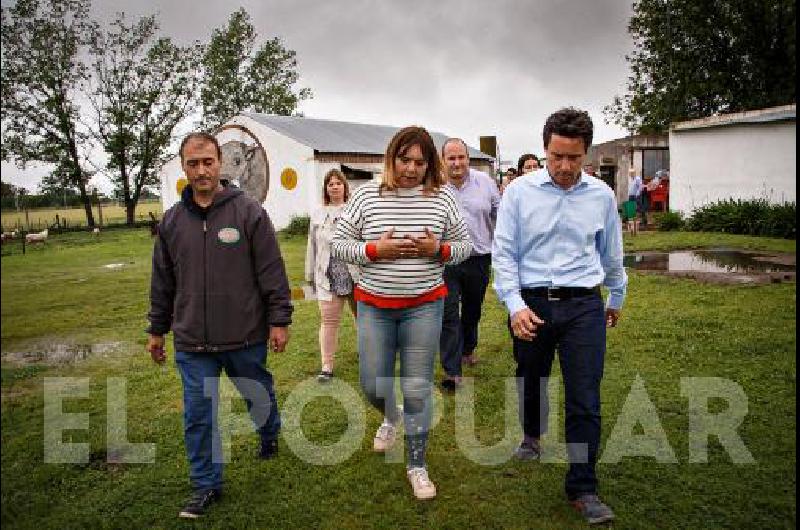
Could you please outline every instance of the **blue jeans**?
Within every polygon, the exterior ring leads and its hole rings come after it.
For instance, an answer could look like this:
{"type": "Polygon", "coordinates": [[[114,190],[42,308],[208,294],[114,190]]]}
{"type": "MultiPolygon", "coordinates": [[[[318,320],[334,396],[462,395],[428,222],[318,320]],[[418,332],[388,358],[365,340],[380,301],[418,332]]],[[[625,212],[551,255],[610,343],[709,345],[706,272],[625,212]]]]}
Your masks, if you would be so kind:
{"type": "Polygon", "coordinates": [[[223,369],[232,380],[246,402],[249,413],[263,442],[277,439],[280,429],[280,421],[272,374],[265,368],[266,354],[266,343],[247,348],[214,353],[198,353],[178,351],[175,355],[176,363],[183,382],[184,435],[192,485],[197,489],[221,489],[223,481],[223,461],[217,414],[219,399],[219,378],[223,369]],[[253,391],[253,385],[260,385],[257,391],[253,391]],[[208,391],[204,391],[204,386],[208,386],[208,391]]]}
{"type": "Polygon", "coordinates": [[[435,301],[413,307],[400,309],[385,309],[358,302],[357,312],[360,376],[361,385],[370,403],[383,413],[387,419],[395,423],[398,419],[393,385],[396,359],[398,353],[400,360],[401,387],[403,394],[403,411],[405,426],[408,467],[424,466],[427,437],[432,414],[432,383],[434,360],[439,347],[443,307],[443,298],[435,301]]]}
{"type": "Polygon", "coordinates": [[[519,390],[521,420],[525,435],[537,438],[546,431],[548,411],[547,377],[549,378],[556,348],[558,352],[565,391],[565,431],[570,464],[565,483],[566,494],[571,499],[585,493],[595,493],[597,489],[595,467],[600,439],[601,420],[600,409],[600,384],[603,373],[606,338],[603,300],[599,294],[552,301],[544,297],[528,295],[524,289],[521,293],[525,303],[546,323],[539,328],[533,341],[520,340],[512,335],[514,355],[517,365],[516,375],[522,386],[519,390]],[[577,444],[584,444],[589,454],[577,448],[577,444]]]}
{"type": "Polygon", "coordinates": [[[481,315],[482,306],[491,271],[491,254],[473,256],[459,264],[445,267],[443,276],[449,293],[445,299],[440,346],[440,355],[442,367],[448,376],[458,376],[462,374],[461,364],[463,355],[471,355],[477,346],[478,338],[478,326],[481,315]]]}

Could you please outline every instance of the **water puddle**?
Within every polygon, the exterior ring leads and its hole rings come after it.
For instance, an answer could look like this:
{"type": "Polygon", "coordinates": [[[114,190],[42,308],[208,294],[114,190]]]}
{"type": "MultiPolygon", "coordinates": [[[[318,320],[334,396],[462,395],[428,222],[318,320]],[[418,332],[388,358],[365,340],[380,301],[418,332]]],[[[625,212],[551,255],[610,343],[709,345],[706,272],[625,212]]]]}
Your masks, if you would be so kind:
{"type": "Polygon", "coordinates": [[[26,365],[38,363],[51,364],[67,364],[85,360],[90,357],[105,355],[114,352],[120,348],[122,342],[110,342],[108,343],[84,344],[70,344],[56,343],[47,345],[34,351],[18,352],[5,352],[1,355],[3,360],[22,365],[26,365]]]}
{"type": "Polygon", "coordinates": [[[731,249],[704,249],[702,250],[683,250],[667,252],[646,252],[627,254],[624,258],[624,265],[637,270],[660,271],[687,271],[709,273],[736,273],[743,274],[792,272],[796,271],[795,256],[788,254],[774,254],[763,252],[735,250],[731,249]]]}
{"type": "Polygon", "coordinates": [[[652,273],[693,279],[705,282],[723,284],[758,284],[777,283],[794,280],[796,276],[796,255],[720,248],[696,250],[679,250],[668,252],[645,252],[626,254],[623,261],[625,266],[644,273],[652,273]]]}

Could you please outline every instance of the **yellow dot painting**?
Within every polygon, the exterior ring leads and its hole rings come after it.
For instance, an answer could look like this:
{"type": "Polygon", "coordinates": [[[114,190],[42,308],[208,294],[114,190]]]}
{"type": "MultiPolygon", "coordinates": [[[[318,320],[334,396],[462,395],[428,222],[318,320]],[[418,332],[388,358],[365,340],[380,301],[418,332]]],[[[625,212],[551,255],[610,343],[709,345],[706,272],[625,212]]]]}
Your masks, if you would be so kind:
{"type": "Polygon", "coordinates": [[[296,171],[291,168],[285,168],[281,173],[280,179],[283,187],[288,190],[293,190],[297,185],[298,176],[296,171]]]}

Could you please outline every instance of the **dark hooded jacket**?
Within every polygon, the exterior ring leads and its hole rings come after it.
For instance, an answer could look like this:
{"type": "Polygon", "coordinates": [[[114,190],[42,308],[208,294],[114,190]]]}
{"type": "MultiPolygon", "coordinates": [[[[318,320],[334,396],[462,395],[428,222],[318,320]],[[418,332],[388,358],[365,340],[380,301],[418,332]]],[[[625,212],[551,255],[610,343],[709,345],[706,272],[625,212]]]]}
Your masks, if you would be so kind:
{"type": "Polygon", "coordinates": [[[292,307],[288,281],[272,223],[264,209],[234,186],[226,186],[217,194],[208,208],[202,209],[193,201],[191,186],[185,186],[180,202],[166,211],[160,224],[153,255],[148,333],[160,335],[173,331],[176,351],[209,352],[239,349],[267,341],[269,326],[288,326],[291,322],[292,307]]]}

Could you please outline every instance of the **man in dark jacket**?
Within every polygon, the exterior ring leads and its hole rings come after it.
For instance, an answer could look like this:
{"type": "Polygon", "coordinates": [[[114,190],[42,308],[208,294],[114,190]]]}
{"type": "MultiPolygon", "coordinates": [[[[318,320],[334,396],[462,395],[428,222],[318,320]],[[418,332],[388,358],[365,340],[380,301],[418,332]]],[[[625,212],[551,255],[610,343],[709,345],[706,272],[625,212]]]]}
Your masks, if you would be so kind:
{"type": "Polygon", "coordinates": [[[276,454],[280,421],[271,373],[265,367],[267,343],[274,352],[283,352],[288,340],[292,309],[288,280],[271,221],[262,207],[238,189],[220,182],[221,152],[215,137],[202,133],[192,133],[185,138],[180,149],[182,166],[189,183],[182,192],[181,201],[166,211],[160,224],[153,257],[147,351],[156,363],[165,363],[164,335],[173,330],[176,361],[183,383],[185,441],[194,493],[179,516],[197,518],[222,494],[222,451],[216,413],[219,399],[219,377],[223,368],[244,398],[261,439],[260,456],[268,459],[276,454]]]}

